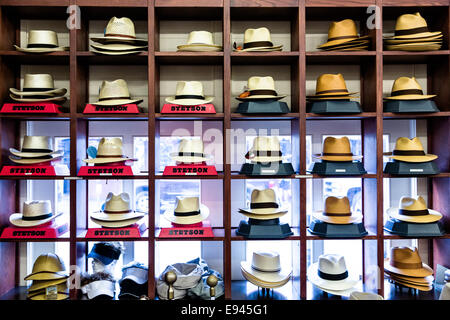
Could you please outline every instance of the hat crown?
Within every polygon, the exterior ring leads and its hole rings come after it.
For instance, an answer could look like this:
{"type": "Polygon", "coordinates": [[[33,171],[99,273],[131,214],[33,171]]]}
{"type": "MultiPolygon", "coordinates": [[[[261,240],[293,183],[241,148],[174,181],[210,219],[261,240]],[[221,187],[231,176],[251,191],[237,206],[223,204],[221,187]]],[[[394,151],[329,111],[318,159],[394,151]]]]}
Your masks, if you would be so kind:
{"type": "Polygon", "coordinates": [[[345,20],[334,22],[331,23],[329,27],[328,34],[328,38],[329,40],[335,38],[345,36],[355,36],[355,39],[358,35],[356,25],[356,23],[351,19],[345,19],[345,20]]]}
{"type": "Polygon", "coordinates": [[[214,45],[212,33],[207,31],[193,31],[189,33],[187,44],[191,45],[192,44],[201,44],[214,45]]]}
{"type": "Polygon", "coordinates": [[[399,201],[399,208],[405,210],[412,211],[416,211],[427,210],[427,205],[425,200],[421,195],[416,198],[403,196],[399,201]]]}
{"type": "Polygon", "coordinates": [[[424,151],[422,144],[419,138],[415,137],[412,139],[406,138],[408,137],[399,137],[396,142],[395,149],[393,150],[413,151],[424,151]]]}
{"type": "Polygon", "coordinates": [[[341,214],[345,215],[346,214],[351,213],[350,204],[349,200],[347,197],[343,197],[339,198],[339,197],[330,196],[326,198],[325,203],[325,208],[324,212],[326,213],[337,214],[335,215],[341,214]]]}
{"type": "Polygon", "coordinates": [[[275,191],[272,189],[264,189],[262,190],[254,189],[251,194],[251,203],[277,203],[275,191]]]}
{"type": "Polygon", "coordinates": [[[422,261],[418,252],[417,248],[413,249],[409,247],[391,247],[390,265],[400,268],[409,269],[420,269],[422,266],[422,261]]]}
{"type": "Polygon", "coordinates": [[[265,77],[257,76],[253,76],[248,79],[247,84],[248,90],[275,90],[275,84],[274,79],[270,76],[263,76],[265,77]]]}
{"type": "Polygon", "coordinates": [[[26,89],[47,89],[51,90],[54,89],[54,82],[53,77],[49,74],[25,74],[23,84],[23,88],[26,89]]]}
{"type": "Polygon", "coordinates": [[[258,28],[254,29],[252,28],[246,29],[246,30],[244,34],[244,43],[256,42],[263,41],[267,41],[272,42],[271,37],[269,29],[265,27],[260,27],[262,28],[258,28]]]}
{"type": "Polygon", "coordinates": [[[280,149],[280,144],[279,139],[275,136],[257,136],[253,141],[253,143],[252,150],[257,151],[279,151],[280,149]]]}
{"type": "Polygon", "coordinates": [[[133,24],[132,20],[126,17],[119,18],[115,17],[112,17],[109,21],[105,30],[105,36],[123,36],[127,37],[136,38],[135,31],[134,22],[133,24]]]}
{"type": "Polygon", "coordinates": [[[34,263],[32,270],[32,273],[45,272],[49,272],[54,273],[61,272],[65,271],[65,267],[63,262],[56,254],[50,253],[46,253],[48,254],[43,254],[38,257],[34,263]]]}
{"type": "Polygon", "coordinates": [[[23,216],[26,217],[34,217],[52,213],[52,211],[51,204],[49,200],[35,200],[31,201],[25,201],[23,205],[23,216]]]}
{"type": "Polygon", "coordinates": [[[28,46],[31,45],[41,45],[39,44],[50,45],[55,47],[59,47],[57,35],[55,31],[47,30],[30,30],[28,33],[28,46]]]}
{"type": "Polygon", "coordinates": [[[352,153],[349,139],[345,136],[340,138],[331,137],[327,137],[324,142],[323,147],[323,152],[324,154],[328,153],[333,154],[348,154],[352,153]]]}
{"type": "Polygon", "coordinates": [[[177,203],[176,207],[174,211],[177,212],[181,213],[186,212],[192,212],[199,211],[200,209],[200,204],[199,197],[177,197],[177,203]]]}
{"type": "Polygon", "coordinates": [[[427,23],[425,19],[421,16],[419,12],[414,13],[416,14],[404,14],[398,17],[396,23],[395,30],[405,30],[418,28],[423,27],[427,27],[427,23]]]}
{"type": "Polygon", "coordinates": [[[24,149],[38,149],[49,150],[53,150],[52,145],[52,141],[50,137],[48,136],[29,136],[25,135],[23,139],[22,147],[22,151],[24,149]]]}
{"type": "Polygon", "coordinates": [[[115,193],[110,192],[107,196],[105,203],[105,211],[120,212],[127,212],[131,211],[131,208],[130,197],[128,193],[122,193],[118,195],[113,194],[115,193]]]}
{"type": "Polygon", "coordinates": [[[336,254],[325,254],[320,256],[319,255],[318,264],[318,270],[322,272],[327,274],[336,275],[344,273],[348,270],[347,269],[344,256],[343,256],[336,254]]]}
{"type": "Polygon", "coordinates": [[[177,96],[182,95],[193,95],[204,96],[203,87],[202,83],[198,81],[178,81],[176,87],[176,94],[177,96]]]}
{"type": "Polygon", "coordinates": [[[323,74],[319,76],[316,82],[316,94],[318,94],[331,90],[344,90],[348,92],[345,81],[343,75],[339,73],[340,74],[323,74]]]}
{"type": "Polygon", "coordinates": [[[391,91],[394,92],[396,91],[413,89],[424,91],[420,85],[414,77],[408,78],[410,77],[399,77],[394,81],[393,86],[391,91]]]}
{"type": "Polygon", "coordinates": [[[204,149],[203,142],[201,139],[182,139],[179,145],[179,149],[178,149],[180,153],[187,153],[185,152],[192,153],[190,152],[197,153],[203,153],[204,149]]]}
{"type": "Polygon", "coordinates": [[[97,156],[114,156],[121,157],[122,155],[122,140],[119,138],[114,138],[110,139],[102,138],[99,143],[98,145],[97,156]]]}
{"type": "Polygon", "coordinates": [[[110,81],[103,81],[100,88],[99,93],[99,100],[106,99],[114,98],[117,99],[126,99],[130,98],[130,95],[128,87],[126,81],[122,79],[116,79],[118,80],[110,81]]]}
{"type": "Polygon", "coordinates": [[[257,252],[253,252],[252,259],[252,268],[255,268],[256,270],[268,272],[277,272],[277,271],[281,270],[280,256],[279,254],[275,252],[269,251],[268,252],[256,251],[257,252]]]}

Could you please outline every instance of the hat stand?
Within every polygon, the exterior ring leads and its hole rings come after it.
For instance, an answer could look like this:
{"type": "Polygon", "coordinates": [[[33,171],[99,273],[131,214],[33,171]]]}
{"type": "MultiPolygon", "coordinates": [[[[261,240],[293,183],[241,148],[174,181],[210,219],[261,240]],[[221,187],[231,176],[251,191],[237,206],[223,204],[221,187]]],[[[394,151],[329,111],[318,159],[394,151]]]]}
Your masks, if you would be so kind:
{"type": "Polygon", "coordinates": [[[440,111],[433,100],[428,99],[426,100],[388,100],[384,102],[384,112],[401,113],[411,113],[415,112],[419,113],[438,112],[440,111]]]}
{"type": "Polygon", "coordinates": [[[248,221],[242,220],[238,228],[235,233],[249,239],[284,239],[293,234],[290,227],[288,223],[280,224],[279,218],[266,220],[260,220],[249,218],[248,221]]]}
{"type": "Polygon", "coordinates": [[[384,169],[384,173],[395,175],[413,176],[428,175],[434,175],[440,173],[437,163],[434,161],[415,163],[394,160],[390,162],[387,162],[384,169]]]}
{"type": "Polygon", "coordinates": [[[247,114],[284,114],[290,112],[289,108],[286,102],[280,101],[276,101],[272,99],[266,99],[259,101],[247,101],[239,103],[236,113],[247,114]]]}
{"type": "Polygon", "coordinates": [[[314,174],[323,175],[343,176],[352,175],[357,175],[366,174],[367,172],[364,167],[363,163],[359,161],[330,161],[322,160],[321,162],[317,162],[313,163],[312,167],[309,171],[314,174]]]}

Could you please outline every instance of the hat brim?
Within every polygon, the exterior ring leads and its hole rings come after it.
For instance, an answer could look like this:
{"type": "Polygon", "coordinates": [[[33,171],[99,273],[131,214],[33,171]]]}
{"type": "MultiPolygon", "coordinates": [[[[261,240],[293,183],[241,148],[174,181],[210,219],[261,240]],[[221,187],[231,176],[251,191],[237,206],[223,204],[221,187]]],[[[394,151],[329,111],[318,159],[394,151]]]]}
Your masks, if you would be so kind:
{"type": "Polygon", "coordinates": [[[308,102],[309,101],[313,101],[330,100],[347,100],[356,99],[359,97],[357,96],[339,96],[341,97],[335,96],[325,96],[323,97],[307,97],[308,102]]]}
{"type": "Polygon", "coordinates": [[[257,214],[245,211],[246,210],[239,210],[239,214],[240,213],[249,218],[251,218],[257,220],[267,220],[279,218],[287,213],[287,211],[285,211],[269,214],[257,214]]]}
{"type": "Polygon", "coordinates": [[[440,34],[439,35],[431,36],[420,37],[404,39],[391,39],[387,38],[383,41],[387,44],[399,44],[408,43],[427,42],[434,42],[442,39],[444,35],[440,34]]]}
{"type": "Polygon", "coordinates": [[[14,45],[17,51],[28,53],[48,53],[55,52],[68,51],[69,49],[69,47],[65,47],[47,48],[22,48],[16,45],[14,45]]]}
{"type": "Polygon", "coordinates": [[[248,160],[254,163],[257,162],[266,163],[273,162],[277,162],[282,161],[283,157],[281,156],[271,157],[257,156],[248,160]]]}
{"type": "Polygon", "coordinates": [[[324,215],[324,211],[316,211],[312,213],[313,217],[321,221],[332,224],[347,224],[358,223],[362,221],[362,215],[358,214],[359,215],[343,216],[340,217],[336,216],[330,216],[324,215]]]}
{"type": "Polygon", "coordinates": [[[283,286],[287,283],[289,282],[290,278],[282,282],[275,283],[271,283],[260,281],[257,279],[248,274],[241,268],[241,272],[245,279],[254,285],[262,288],[273,289],[279,288],[283,286]]]}
{"type": "Polygon", "coordinates": [[[30,287],[27,288],[27,292],[31,293],[32,292],[38,291],[51,286],[61,284],[65,282],[67,282],[68,278],[63,278],[59,279],[46,281],[35,280],[30,287]]]}
{"type": "Polygon", "coordinates": [[[430,267],[423,263],[422,264],[422,268],[412,269],[406,269],[398,268],[393,266],[389,264],[390,259],[388,257],[384,262],[384,269],[396,274],[413,277],[426,277],[432,275],[433,275],[433,271],[430,267]]]}
{"type": "Polygon", "coordinates": [[[257,278],[255,279],[264,283],[273,284],[277,284],[284,283],[289,280],[292,274],[292,270],[288,271],[283,268],[279,271],[275,272],[271,272],[259,271],[253,268],[252,267],[252,263],[249,261],[241,261],[241,268],[243,272],[244,277],[251,282],[248,278],[252,279],[257,278]],[[246,278],[246,274],[251,276],[246,278]]]}
{"type": "Polygon", "coordinates": [[[390,100],[423,100],[430,99],[434,97],[436,97],[436,95],[426,95],[410,94],[412,95],[408,95],[390,96],[386,97],[383,99],[390,100]]]}
{"type": "Polygon", "coordinates": [[[51,155],[62,154],[63,152],[64,151],[60,150],[49,152],[39,152],[41,153],[35,152],[23,152],[18,150],[14,148],[10,148],[9,151],[14,155],[18,157],[30,157],[28,158],[37,157],[42,157],[51,155]]]}
{"type": "Polygon", "coordinates": [[[315,285],[321,288],[335,291],[348,290],[352,288],[357,284],[359,280],[356,274],[350,274],[346,279],[340,280],[327,280],[319,277],[318,272],[318,263],[314,263],[308,268],[307,273],[308,280],[315,285]]]}
{"type": "Polygon", "coordinates": [[[349,300],[383,300],[385,299],[381,296],[377,294],[368,292],[363,292],[355,291],[350,294],[349,300]]]}
{"type": "Polygon", "coordinates": [[[53,161],[58,160],[62,158],[62,154],[61,156],[57,156],[49,159],[23,159],[19,157],[11,156],[9,156],[9,158],[12,162],[20,164],[33,164],[44,163],[53,161]]]}
{"type": "Polygon", "coordinates": [[[286,213],[289,211],[282,208],[263,208],[259,209],[243,208],[239,208],[239,211],[241,211],[245,212],[249,214],[266,215],[282,213],[286,213]]]}
{"type": "Polygon", "coordinates": [[[173,97],[168,97],[164,100],[167,102],[171,104],[182,105],[186,106],[199,105],[209,103],[213,101],[214,99],[214,97],[210,96],[205,97],[205,99],[176,99],[175,96],[171,96],[173,97]]]}
{"type": "Polygon", "coordinates": [[[143,216],[141,217],[132,218],[124,220],[116,221],[110,221],[98,220],[91,216],[91,220],[95,223],[103,227],[112,228],[121,228],[133,225],[143,218],[143,216]]]}
{"type": "Polygon", "coordinates": [[[95,49],[91,49],[91,53],[92,52],[104,55],[126,55],[137,54],[142,52],[146,50],[131,50],[117,51],[99,50],[95,49]]]}
{"type": "Polygon", "coordinates": [[[174,207],[170,208],[169,209],[165,211],[164,215],[163,215],[165,219],[173,223],[180,224],[193,224],[201,222],[208,218],[210,211],[209,213],[209,208],[203,204],[201,204],[200,207],[200,212],[198,215],[188,216],[175,216],[174,213],[174,207]]]}
{"type": "MultiPolygon", "coordinates": [[[[27,297],[27,298],[31,300],[43,300],[52,301],[47,299],[46,298],[46,294],[36,294],[38,295],[34,295],[27,297]]],[[[57,294],[57,298],[53,300],[65,300],[69,299],[69,294],[67,293],[62,292],[58,292],[57,294]]]]}
{"type": "Polygon", "coordinates": [[[267,99],[279,100],[284,98],[288,96],[286,95],[280,95],[276,96],[268,95],[252,95],[254,96],[242,97],[235,97],[236,99],[240,101],[259,100],[269,100],[267,99]]]}
{"type": "Polygon", "coordinates": [[[433,276],[421,277],[411,277],[399,275],[385,270],[385,274],[390,278],[392,279],[410,283],[413,284],[426,286],[433,283],[434,279],[434,277],[433,276]]]}
{"type": "Polygon", "coordinates": [[[102,164],[118,162],[124,162],[133,159],[126,157],[120,157],[122,158],[116,157],[113,157],[109,158],[101,158],[85,159],[81,160],[89,164],[102,164]]]}
{"type": "Polygon", "coordinates": [[[68,276],[66,273],[62,272],[35,272],[37,273],[32,273],[24,278],[24,280],[28,281],[29,280],[54,280],[58,279],[67,278],[68,276]]]}
{"type": "Polygon", "coordinates": [[[169,154],[172,159],[173,160],[177,162],[184,163],[198,163],[210,160],[212,159],[211,155],[203,154],[203,157],[197,156],[181,156],[177,155],[179,154],[178,152],[174,152],[169,154]]]}
{"type": "Polygon", "coordinates": [[[357,40],[359,41],[354,41],[337,45],[333,46],[329,46],[324,48],[322,48],[322,50],[329,51],[334,51],[342,49],[347,48],[362,46],[368,46],[369,42],[368,40],[357,40]]]}
{"type": "Polygon", "coordinates": [[[430,291],[433,289],[433,285],[432,284],[428,285],[419,285],[408,282],[403,281],[395,279],[392,279],[394,282],[403,286],[415,289],[422,291],[430,291]]]}
{"type": "Polygon", "coordinates": [[[125,213],[113,214],[106,213],[103,211],[98,211],[100,212],[95,212],[91,213],[90,217],[96,220],[108,222],[118,222],[131,219],[139,219],[145,216],[145,213],[136,211],[133,211],[129,213],[125,213]]]}
{"type": "Polygon", "coordinates": [[[64,96],[53,96],[46,98],[21,98],[20,96],[12,95],[14,94],[9,94],[9,96],[12,100],[20,102],[54,102],[63,103],[68,99],[64,96]]]}
{"type": "Polygon", "coordinates": [[[386,49],[388,50],[413,51],[434,51],[438,50],[442,47],[442,43],[438,42],[434,43],[418,43],[406,44],[390,45],[386,45],[386,49]]]}
{"type": "Polygon", "coordinates": [[[427,162],[432,161],[438,158],[438,156],[437,155],[429,154],[425,154],[427,155],[419,156],[407,156],[393,155],[388,157],[390,158],[399,161],[408,162],[419,163],[423,162],[427,162]]]}
{"type": "Polygon", "coordinates": [[[324,49],[329,47],[333,47],[338,45],[351,44],[351,43],[360,41],[368,38],[367,34],[366,36],[363,36],[348,40],[349,39],[341,39],[329,41],[317,47],[319,49],[324,49]]]}
{"type": "MultiPolygon", "coordinates": [[[[27,290],[27,297],[30,297],[35,296],[41,294],[45,294],[46,292],[46,288],[50,287],[51,286],[56,286],[58,292],[67,292],[68,290],[68,284],[63,282],[67,280],[65,278],[64,281],[58,284],[48,285],[46,287],[30,292],[30,290],[27,290]]],[[[52,281],[43,281],[44,283],[47,282],[54,282],[52,281]]]]}
{"type": "Polygon", "coordinates": [[[89,39],[93,41],[102,44],[107,44],[113,42],[118,41],[131,44],[143,46],[141,45],[148,45],[148,40],[146,39],[140,39],[138,38],[132,39],[125,37],[94,37],[89,39]]]}
{"type": "Polygon", "coordinates": [[[143,102],[143,100],[141,99],[116,99],[112,100],[109,100],[93,102],[91,103],[92,105],[107,106],[113,106],[131,104],[139,104],[143,102]]]}
{"type": "Polygon", "coordinates": [[[144,51],[149,47],[146,45],[140,46],[129,44],[125,44],[119,43],[121,44],[115,43],[110,43],[108,44],[91,44],[91,48],[92,47],[97,50],[102,51],[129,51],[144,50],[144,51]]]}
{"type": "Polygon", "coordinates": [[[441,31],[437,31],[435,32],[426,32],[411,34],[408,35],[392,36],[384,38],[385,40],[392,39],[407,39],[422,38],[433,37],[439,35],[443,34],[442,33],[441,31]]]}
{"type": "Polygon", "coordinates": [[[222,51],[224,47],[217,45],[197,44],[189,44],[191,45],[185,44],[187,45],[181,45],[177,46],[177,51],[194,52],[215,52],[222,51]]]}
{"type": "Polygon", "coordinates": [[[442,214],[437,211],[430,209],[428,209],[429,214],[425,215],[417,216],[413,216],[403,215],[399,213],[399,208],[387,208],[387,213],[390,217],[401,221],[415,223],[432,223],[438,221],[442,218],[442,214]]]}
{"type": "Polygon", "coordinates": [[[281,51],[283,46],[284,45],[278,45],[280,46],[262,47],[258,47],[243,49],[239,50],[235,49],[232,51],[239,52],[247,52],[251,51],[266,52],[277,51],[281,51]]]}
{"type": "Polygon", "coordinates": [[[13,94],[17,96],[21,96],[23,97],[39,95],[40,96],[51,96],[49,97],[61,96],[65,95],[67,93],[67,89],[65,88],[61,88],[45,91],[21,91],[14,88],[9,88],[9,91],[13,94]]]}
{"type": "Polygon", "coordinates": [[[356,94],[359,92],[348,92],[346,93],[331,93],[319,94],[315,94],[310,96],[306,96],[306,98],[320,98],[325,97],[330,98],[328,97],[337,98],[344,97],[351,98],[349,97],[356,94]]]}
{"type": "Polygon", "coordinates": [[[63,212],[59,212],[59,213],[52,215],[52,216],[45,219],[39,220],[23,220],[23,214],[21,213],[15,213],[11,215],[10,214],[9,220],[12,225],[19,227],[32,227],[37,226],[48,223],[49,222],[53,220],[59,216],[63,214],[63,212]]]}
{"type": "Polygon", "coordinates": [[[358,160],[363,158],[363,156],[355,156],[357,155],[351,156],[324,156],[316,154],[312,156],[314,157],[313,158],[319,159],[327,161],[335,161],[342,162],[349,161],[358,160]]]}

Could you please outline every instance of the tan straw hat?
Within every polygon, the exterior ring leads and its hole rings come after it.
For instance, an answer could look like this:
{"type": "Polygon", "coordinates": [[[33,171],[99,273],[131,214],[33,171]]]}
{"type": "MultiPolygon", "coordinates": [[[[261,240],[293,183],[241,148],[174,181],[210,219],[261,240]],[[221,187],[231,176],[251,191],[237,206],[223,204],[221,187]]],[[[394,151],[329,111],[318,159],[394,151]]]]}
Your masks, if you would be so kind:
{"type": "Polygon", "coordinates": [[[58,41],[56,32],[49,30],[30,30],[28,33],[28,42],[26,48],[22,48],[18,46],[14,45],[15,49],[21,52],[32,53],[46,53],[60,51],[66,51],[70,48],[66,47],[60,47],[58,41]]]}
{"type": "Polygon", "coordinates": [[[60,278],[62,279],[48,280],[36,280],[32,281],[32,285],[31,286],[27,288],[27,292],[30,293],[34,293],[51,286],[62,284],[64,283],[67,287],[67,278],[60,278]]]}
{"type": "Polygon", "coordinates": [[[386,39],[411,39],[420,38],[424,39],[438,35],[442,33],[441,31],[435,32],[429,32],[426,20],[421,16],[419,12],[414,13],[416,14],[404,14],[398,17],[396,22],[395,29],[395,35],[391,37],[387,37],[386,39]]]}
{"type": "Polygon", "coordinates": [[[330,137],[326,138],[323,144],[323,151],[321,155],[314,155],[315,158],[321,159],[327,161],[350,161],[362,158],[362,156],[355,156],[351,151],[351,146],[348,137],[345,136],[340,138],[330,137]]]}
{"type": "Polygon", "coordinates": [[[199,197],[177,197],[177,202],[175,207],[172,207],[166,210],[164,214],[164,218],[173,223],[180,224],[195,224],[201,222],[206,219],[209,215],[209,208],[203,204],[200,204],[199,197]]]}
{"type": "Polygon", "coordinates": [[[348,92],[345,81],[343,75],[339,73],[340,74],[323,74],[318,77],[316,83],[316,90],[315,95],[307,96],[307,99],[314,100],[321,100],[325,99],[329,100],[344,99],[352,99],[351,95],[358,93],[356,92],[348,92]]]}
{"type": "Polygon", "coordinates": [[[257,76],[253,76],[248,79],[247,84],[247,90],[239,95],[236,99],[241,101],[256,100],[279,100],[287,96],[285,95],[280,95],[276,92],[274,79],[270,76],[263,76],[265,77],[257,76]]]}
{"type": "Polygon", "coordinates": [[[348,197],[337,198],[339,197],[330,196],[325,199],[325,208],[323,211],[319,211],[313,212],[313,217],[319,220],[327,223],[336,224],[349,224],[354,223],[361,222],[362,218],[362,214],[352,214],[350,207],[350,203],[348,197]]]}
{"type": "Polygon", "coordinates": [[[149,43],[147,39],[140,39],[136,38],[135,29],[134,24],[132,20],[126,17],[118,18],[113,16],[109,21],[106,27],[103,37],[94,37],[90,39],[93,41],[98,42],[102,44],[113,43],[127,43],[131,45],[141,46],[145,46],[149,43]]]}
{"type": "Polygon", "coordinates": [[[201,82],[197,81],[178,81],[176,87],[176,95],[171,97],[166,97],[165,101],[172,104],[181,105],[189,105],[187,106],[204,104],[212,102],[214,99],[214,97],[204,95],[203,86],[201,82]]]}
{"type": "Polygon", "coordinates": [[[420,100],[429,99],[434,97],[437,95],[424,95],[422,88],[415,78],[416,77],[398,77],[394,82],[391,92],[391,96],[384,98],[390,100],[420,100]]]}
{"type": "Polygon", "coordinates": [[[411,277],[425,277],[433,275],[433,270],[427,265],[423,263],[418,252],[417,248],[412,249],[408,247],[392,247],[391,250],[390,258],[386,259],[384,265],[385,270],[389,271],[396,274],[403,275],[411,277]]]}
{"type": "Polygon", "coordinates": [[[67,278],[65,267],[63,261],[55,254],[51,253],[47,253],[39,256],[34,263],[31,274],[27,275],[23,280],[53,280],[58,279],[67,278]]]}
{"type": "Polygon", "coordinates": [[[385,153],[393,155],[388,157],[398,161],[408,162],[412,162],[416,163],[427,162],[437,159],[439,156],[431,154],[426,154],[422,145],[421,141],[416,137],[412,139],[405,137],[401,137],[397,139],[395,147],[392,153],[385,153]]]}
{"type": "Polygon", "coordinates": [[[142,99],[131,99],[127,84],[125,80],[121,79],[119,79],[112,81],[103,81],[100,88],[99,93],[99,97],[97,102],[92,102],[93,105],[108,106],[118,105],[133,104],[138,104],[142,102],[142,99]]]}
{"type": "Polygon", "coordinates": [[[204,151],[203,141],[200,139],[182,139],[178,146],[178,152],[172,153],[170,155],[173,160],[177,162],[184,163],[197,163],[206,161],[210,159],[210,155],[205,154],[204,151]]]}
{"type": "Polygon", "coordinates": [[[398,208],[389,208],[386,213],[392,218],[403,221],[407,222],[418,223],[430,223],[438,221],[442,218],[442,214],[437,211],[427,208],[426,202],[423,197],[419,196],[417,198],[407,197],[404,196],[400,199],[398,208]]]}
{"type": "Polygon", "coordinates": [[[87,163],[100,164],[104,164],[118,162],[122,162],[130,160],[135,160],[130,158],[123,155],[122,150],[122,140],[119,138],[114,138],[108,139],[103,137],[99,142],[97,150],[97,154],[95,158],[87,159],[82,160],[87,163]]]}
{"type": "Polygon", "coordinates": [[[222,46],[214,44],[213,40],[213,36],[211,32],[205,31],[191,31],[188,37],[187,44],[177,46],[177,50],[180,51],[206,52],[217,51],[222,51],[222,46]]]}
{"type": "Polygon", "coordinates": [[[14,155],[9,157],[10,160],[16,163],[23,164],[34,164],[52,161],[62,157],[63,150],[53,151],[51,137],[45,136],[24,136],[22,146],[20,151],[14,148],[10,148],[9,151],[14,155]]]}
{"type": "Polygon", "coordinates": [[[336,22],[332,22],[329,27],[328,34],[328,41],[317,48],[322,49],[326,49],[330,47],[334,47],[338,45],[349,44],[354,43],[352,42],[357,42],[361,43],[363,39],[367,39],[368,36],[359,37],[357,32],[356,23],[351,19],[347,19],[340,21],[336,22]]]}
{"type": "Polygon", "coordinates": [[[25,74],[23,82],[22,90],[18,90],[14,88],[9,89],[12,94],[16,96],[26,97],[30,96],[55,97],[60,97],[66,94],[67,89],[63,88],[55,89],[53,77],[49,74],[25,74]]]}
{"type": "Polygon", "coordinates": [[[251,194],[250,208],[239,209],[240,213],[248,217],[259,220],[263,220],[279,218],[288,212],[288,211],[280,207],[277,201],[275,191],[272,189],[264,189],[262,190],[254,189],[251,194]]]}
{"type": "Polygon", "coordinates": [[[52,212],[51,204],[49,200],[35,200],[33,201],[28,201],[24,202],[23,209],[23,213],[16,213],[12,214],[9,218],[10,223],[18,227],[32,227],[41,225],[47,223],[51,221],[63,213],[61,212],[56,214],[52,212]]]}
{"type": "Polygon", "coordinates": [[[261,27],[256,29],[250,28],[246,30],[244,34],[244,38],[243,49],[237,51],[281,51],[283,46],[283,45],[274,46],[271,39],[271,35],[269,29],[265,27],[261,27]]]}
{"type": "Polygon", "coordinates": [[[259,136],[254,138],[252,147],[245,156],[245,158],[251,160],[252,163],[282,162],[282,154],[279,139],[275,136],[259,136]]]}

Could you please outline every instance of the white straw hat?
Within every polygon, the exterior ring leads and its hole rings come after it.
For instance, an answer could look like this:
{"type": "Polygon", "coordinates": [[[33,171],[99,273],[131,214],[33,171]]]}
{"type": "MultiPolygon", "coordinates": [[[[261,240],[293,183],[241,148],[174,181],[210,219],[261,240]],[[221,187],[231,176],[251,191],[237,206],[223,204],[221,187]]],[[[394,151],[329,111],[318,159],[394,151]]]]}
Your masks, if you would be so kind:
{"type": "Polygon", "coordinates": [[[126,17],[118,18],[113,16],[109,21],[106,27],[103,37],[94,37],[90,39],[93,41],[98,42],[102,44],[113,43],[124,43],[133,44],[137,46],[143,46],[147,45],[148,41],[147,39],[140,39],[136,38],[135,29],[134,24],[132,20],[126,17]]]}
{"type": "Polygon", "coordinates": [[[245,156],[245,158],[251,160],[252,163],[282,162],[282,154],[279,139],[275,136],[258,136],[253,140],[253,144],[251,148],[245,156]]]}
{"type": "Polygon", "coordinates": [[[62,157],[63,150],[53,151],[51,137],[45,136],[24,136],[22,146],[20,151],[14,148],[10,148],[9,151],[14,155],[9,157],[10,160],[16,163],[23,164],[34,164],[52,161],[62,157]]]}
{"type": "Polygon", "coordinates": [[[275,191],[272,189],[264,189],[262,190],[254,189],[251,195],[251,199],[250,208],[240,209],[238,211],[248,217],[260,220],[264,220],[277,218],[287,213],[289,211],[280,208],[277,202],[275,191]]]}
{"type": "Polygon", "coordinates": [[[59,46],[58,40],[56,32],[49,30],[30,30],[28,33],[28,42],[26,48],[22,48],[18,46],[14,45],[17,50],[21,52],[32,53],[46,53],[60,51],[66,51],[70,48],[64,47],[59,46]]]}
{"type": "Polygon", "coordinates": [[[95,158],[87,159],[82,160],[87,163],[102,164],[127,161],[132,159],[123,155],[122,152],[122,140],[119,138],[111,138],[113,139],[102,138],[98,144],[97,153],[95,158]]]}
{"type": "Polygon", "coordinates": [[[51,206],[50,200],[37,200],[33,201],[28,201],[24,202],[23,207],[23,213],[16,213],[12,214],[9,218],[10,223],[18,227],[32,227],[41,225],[49,222],[53,220],[62,214],[62,212],[57,213],[53,213],[51,206]]]}
{"type": "Polygon", "coordinates": [[[172,153],[170,154],[171,158],[177,162],[186,163],[197,163],[209,160],[211,158],[210,155],[205,154],[204,151],[203,141],[199,139],[182,139],[179,144],[178,148],[178,152],[172,153]]]}
{"type": "Polygon", "coordinates": [[[93,105],[108,106],[117,105],[134,104],[138,104],[142,102],[142,99],[131,99],[127,84],[125,80],[121,79],[119,79],[112,81],[103,81],[100,87],[98,101],[92,103],[93,105]]]}
{"type": "Polygon", "coordinates": [[[11,93],[17,96],[25,97],[32,96],[55,97],[60,97],[66,94],[67,89],[63,88],[55,89],[53,77],[49,74],[25,74],[23,82],[22,90],[18,90],[14,88],[9,89],[11,93]]]}
{"type": "Polygon", "coordinates": [[[200,222],[206,219],[209,215],[209,208],[201,203],[200,205],[199,197],[177,197],[177,201],[176,208],[172,207],[166,210],[164,214],[164,218],[173,223],[180,224],[195,224],[200,222]]]}
{"type": "Polygon", "coordinates": [[[283,45],[274,46],[271,39],[271,35],[269,29],[265,27],[255,29],[251,28],[245,30],[244,37],[243,49],[238,51],[281,51],[283,46],[283,45]]]}
{"type": "Polygon", "coordinates": [[[287,96],[285,95],[280,95],[276,92],[274,79],[270,76],[253,76],[248,79],[247,84],[247,90],[243,93],[239,95],[236,99],[241,101],[256,100],[269,100],[273,99],[275,100],[279,100],[287,96]]]}
{"type": "Polygon", "coordinates": [[[203,52],[220,51],[222,50],[222,46],[214,44],[213,40],[213,36],[211,32],[205,31],[191,31],[188,37],[187,44],[177,46],[178,51],[184,51],[203,52]]]}
{"type": "Polygon", "coordinates": [[[201,82],[197,81],[178,81],[176,87],[176,96],[166,97],[165,101],[172,104],[183,105],[197,105],[209,103],[213,101],[214,97],[204,95],[203,86],[201,82]]]}

